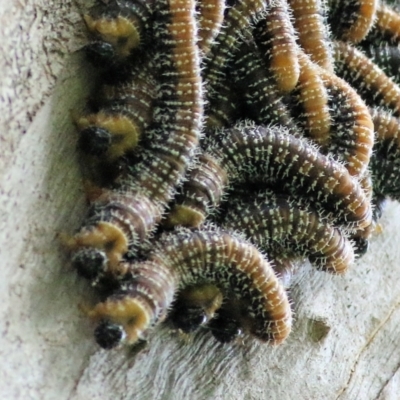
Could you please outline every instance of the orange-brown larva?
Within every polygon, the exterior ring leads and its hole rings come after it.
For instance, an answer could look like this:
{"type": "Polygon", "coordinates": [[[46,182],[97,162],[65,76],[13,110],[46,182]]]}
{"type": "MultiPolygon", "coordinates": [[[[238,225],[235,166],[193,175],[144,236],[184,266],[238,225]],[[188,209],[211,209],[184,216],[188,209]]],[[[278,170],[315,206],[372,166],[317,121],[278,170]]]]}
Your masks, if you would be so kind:
{"type": "Polygon", "coordinates": [[[371,113],[375,128],[376,136],[376,142],[374,148],[374,153],[371,159],[370,165],[373,183],[374,195],[380,197],[390,197],[397,200],[400,199],[400,120],[389,113],[378,109],[372,109],[371,113]]]}
{"type": "Polygon", "coordinates": [[[218,45],[213,45],[206,61],[206,67],[204,76],[204,80],[208,83],[208,96],[211,98],[218,89],[220,83],[223,79],[228,62],[231,58],[232,50],[235,48],[238,37],[249,25],[252,19],[265,10],[268,3],[264,0],[238,0],[232,7],[228,9],[220,32],[215,41],[218,45]]]}
{"type": "Polygon", "coordinates": [[[118,158],[131,151],[137,146],[141,137],[151,121],[156,84],[150,72],[150,66],[142,65],[133,69],[127,78],[112,85],[103,85],[96,94],[98,111],[81,114],[75,118],[75,123],[79,131],[78,147],[86,154],[95,156],[104,161],[113,162],[118,158]]]}
{"type": "Polygon", "coordinates": [[[282,94],[278,89],[276,82],[271,76],[267,69],[264,61],[260,55],[254,42],[251,38],[249,38],[239,44],[234,57],[231,74],[236,87],[242,94],[242,98],[247,116],[259,124],[267,125],[270,124],[278,124],[286,128],[292,133],[298,135],[298,129],[283,101],[282,94]]]}
{"type": "Polygon", "coordinates": [[[161,218],[161,209],[147,198],[136,194],[112,192],[105,191],[97,200],[93,202],[86,218],[79,231],[73,236],[64,238],[64,243],[72,253],[72,263],[79,274],[91,280],[95,284],[105,276],[113,278],[126,274],[120,260],[130,251],[144,245],[148,237],[161,218]]]}
{"type": "MultiPolygon", "coordinates": [[[[159,42],[159,46],[155,61],[160,73],[157,102],[154,108],[153,119],[148,129],[148,134],[152,139],[140,153],[136,164],[127,168],[115,183],[110,194],[106,194],[95,201],[81,230],[67,241],[74,253],[79,251],[82,257],[73,257],[80,266],[85,264],[86,258],[91,266],[95,259],[94,271],[98,265],[98,273],[108,272],[120,275],[120,262],[125,253],[137,251],[136,245],[143,244],[160,220],[161,214],[173,195],[188,166],[191,162],[199,142],[203,111],[199,56],[196,41],[195,0],[172,0],[167,2],[156,2],[154,13],[158,17],[154,25],[156,29],[155,36],[159,42]],[[121,235],[111,241],[102,231],[97,236],[97,228],[106,224],[113,236],[121,231],[121,235]],[[118,211],[118,216],[113,215],[115,206],[118,211]],[[105,259],[99,256],[99,252],[105,253],[105,259]],[[93,248],[95,253],[86,250],[93,248]],[[124,199],[121,205],[120,196],[124,199]],[[120,222],[114,224],[115,219],[120,222]],[[123,215],[120,219],[121,209],[123,215]]],[[[95,271],[89,274],[96,280],[95,271]]]]}
{"type": "Polygon", "coordinates": [[[217,160],[210,154],[204,153],[199,156],[198,162],[190,172],[179,193],[170,211],[166,217],[165,226],[172,226],[178,225],[190,227],[199,227],[214,208],[219,205],[225,189],[228,179],[226,172],[219,164],[219,160],[217,160]]]}
{"type": "Polygon", "coordinates": [[[254,200],[242,200],[236,199],[226,212],[222,223],[224,227],[241,231],[254,243],[259,246],[269,254],[270,249],[274,251],[274,247],[278,246],[280,256],[289,258],[295,255],[299,257],[308,257],[313,265],[322,270],[337,274],[343,274],[354,261],[354,253],[351,243],[341,231],[331,225],[314,210],[304,205],[297,203],[287,196],[275,194],[271,192],[260,192],[254,200]]]}
{"type": "Polygon", "coordinates": [[[305,53],[309,55],[312,61],[316,63],[320,66],[330,71],[333,71],[333,62],[329,42],[329,35],[327,31],[327,26],[326,22],[321,14],[321,10],[323,10],[322,2],[319,0],[287,0],[292,11],[294,19],[293,24],[298,36],[298,40],[305,53]]]}
{"type": "Polygon", "coordinates": [[[146,43],[151,36],[152,24],[153,0],[137,0],[131,1],[111,0],[104,4],[98,5],[92,8],[88,14],[84,15],[84,20],[89,31],[93,36],[95,40],[87,46],[87,53],[96,65],[101,62],[107,65],[111,62],[123,62],[140,46],[146,43]]]}
{"type": "Polygon", "coordinates": [[[350,44],[343,42],[335,41],[334,46],[336,65],[336,70],[337,74],[353,86],[367,104],[386,107],[393,111],[393,114],[400,115],[400,87],[390,78],[375,64],[370,60],[360,51],[350,44]]]}
{"type": "Polygon", "coordinates": [[[333,154],[338,154],[338,158],[343,161],[350,174],[354,176],[362,176],[367,168],[371,157],[374,140],[374,136],[373,123],[367,107],[360,97],[352,87],[343,80],[339,78],[335,75],[321,69],[320,74],[328,91],[329,97],[329,104],[331,119],[330,143],[328,147],[329,151],[333,154]]]}
{"type": "Polygon", "coordinates": [[[328,156],[323,155],[307,141],[293,137],[277,127],[262,127],[243,124],[222,132],[216,143],[211,143],[208,151],[221,160],[221,165],[227,172],[231,182],[261,181],[265,183],[276,184],[283,190],[293,195],[302,196],[307,198],[327,213],[331,213],[334,220],[338,223],[355,228],[362,228],[370,225],[372,216],[371,205],[358,181],[351,176],[345,167],[328,156]]]}
{"type": "Polygon", "coordinates": [[[376,18],[375,23],[369,34],[366,39],[367,41],[375,44],[379,44],[383,41],[389,42],[393,44],[400,44],[400,13],[391,6],[382,2],[380,2],[377,7],[376,12],[376,18]]]}
{"type": "Polygon", "coordinates": [[[390,45],[386,43],[382,43],[378,48],[376,45],[366,45],[362,47],[366,55],[386,73],[390,77],[398,84],[400,84],[400,48],[395,45],[390,45]]]}
{"type": "Polygon", "coordinates": [[[169,234],[160,239],[146,261],[126,267],[132,277],[123,288],[87,312],[91,318],[101,321],[100,328],[96,330],[96,337],[99,344],[109,349],[122,342],[133,345],[139,338],[143,338],[151,327],[162,320],[171,304],[176,291],[201,282],[215,284],[226,297],[232,294],[243,300],[247,307],[248,320],[245,328],[247,332],[262,341],[278,344],[285,340],[290,332],[292,319],[290,305],[286,294],[269,263],[255,247],[246,241],[223,231],[211,229],[192,231],[180,231],[169,234]]]}
{"type": "Polygon", "coordinates": [[[331,9],[329,17],[329,21],[336,37],[342,40],[351,42],[357,44],[363,40],[374,25],[379,0],[336,0],[331,2],[331,9]]]}
{"type": "Polygon", "coordinates": [[[219,311],[224,301],[222,293],[215,283],[200,284],[189,286],[181,290],[178,294],[173,306],[173,309],[168,316],[175,326],[184,332],[188,333],[194,331],[214,318],[215,314],[219,311]]]}
{"type": "Polygon", "coordinates": [[[272,5],[265,18],[258,23],[254,33],[256,38],[257,43],[263,53],[266,62],[273,75],[279,90],[285,93],[291,91],[296,86],[300,73],[300,69],[298,59],[298,50],[296,40],[296,35],[290,17],[288,5],[286,0],[279,0],[272,5]]]}
{"type": "Polygon", "coordinates": [[[319,68],[310,59],[306,54],[299,50],[298,54],[300,67],[300,73],[297,85],[293,93],[297,102],[297,106],[299,109],[300,117],[307,136],[320,146],[327,146],[330,141],[329,131],[330,133],[331,119],[328,104],[328,94],[323,81],[320,75],[319,68]]]}
{"type": "Polygon", "coordinates": [[[198,5],[199,11],[199,23],[198,44],[201,51],[205,55],[209,52],[212,45],[221,28],[224,17],[225,5],[225,0],[201,0],[198,5]]]}

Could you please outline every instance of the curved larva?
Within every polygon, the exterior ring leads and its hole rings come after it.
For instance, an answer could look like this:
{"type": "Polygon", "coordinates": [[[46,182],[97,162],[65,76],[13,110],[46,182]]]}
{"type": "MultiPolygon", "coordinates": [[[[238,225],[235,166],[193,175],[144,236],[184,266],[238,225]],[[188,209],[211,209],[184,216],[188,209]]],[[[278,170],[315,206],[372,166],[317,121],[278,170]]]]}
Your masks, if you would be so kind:
{"type": "Polygon", "coordinates": [[[374,195],[380,197],[388,196],[398,200],[400,199],[400,119],[392,116],[391,114],[374,108],[371,113],[375,128],[376,136],[376,141],[374,147],[374,153],[371,158],[370,167],[372,175],[374,195]]]}
{"type": "Polygon", "coordinates": [[[210,212],[219,205],[225,189],[228,179],[226,171],[222,169],[217,160],[209,154],[201,154],[196,164],[189,173],[187,179],[180,190],[170,211],[166,217],[165,226],[174,226],[179,225],[189,227],[198,227],[203,223],[210,212]]]}
{"type": "Polygon", "coordinates": [[[224,300],[222,293],[215,283],[200,283],[182,289],[178,294],[171,311],[168,316],[176,328],[178,328],[182,331],[188,333],[196,330],[210,321],[214,318],[218,311],[218,315],[224,300]]]}
{"type": "Polygon", "coordinates": [[[261,193],[256,200],[232,202],[225,215],[222,223],[224,227],[240,231],[254,243],[268,253],[269,247],[278,244],[282,250],[281,256],[285,256],[285,252],[289,251],[288,257],[293,253],[300,257],[308,257],[313,265],[322,270],[337,274],[343,274],[354,261],[354,252],[351,243],[341,231],[329,224],[326,220],[322,219],[318,213],[310,208],[299,205],[289,197],[270,193],[261,193]]]}
{"type": "Polygon", "coordinates": [[[400,84],[400,49],[398,46],[390,45],[386,43],[382,43],[379,47],[372,45],[364,46],[363,49],[366,55],[386,73],[390,77],[398,84],[400,84]]]}
{"type": "Polygon", "coordinates": [[[205,128],[207,132],[220,128],[224,128],[232,125],[237,118],[239,111],[239,107],[238,103],[240,103],[239,94],[236,92],[232,83],[232,78],[228,70],[220,84],[218,90],[212,98],[208,102],[205,108],[205,128]]]}
{"type": "Polygon", "coordinates": [[[322,154],[307,141],[293,137],[278,127],[272,127],[268,128],[242,125],[222,132],[218,138],[218,142],[212,144],[205,150],[221,160],[221,165],[227,172],[231,183],[255,180],[279,185],[280,189],[286,191],[291,194],[308,198],[314,202],[315,207],[320,207],[327,212],[332,213],[332,217],[336,222],[350,226],[361,228],[370,225],[372,216],[370,203],[358,181],[352,177],[344,166],[331,158],[322,154]]]}
{"type": "Polygon", "coordinates": [[[208,84],[208,97],[212,97],[218,90],[218,86],[223,79],[228,62],[231,58],[238,39],[240,35],[246,28],[250,26],[251,21],[266,9],[268,3],[264,0],[238,0],[232,7],[228,9],[220,32],[216,38],[206,61],[206,66],[204,75],[204,79],[208,84]]]}
{"type": "Polygon", "coordinates": [[[153,0],[141,0],[127,1],[113,0],[94,7],[83,17],[89,32],[93,35],[95,40],[87,46],[87,53],[97,63],[98,60],[113,61],[123,61],[127,59],[135,49],[147,42],[151,36],[153,4],[153,0]]]}
{"type": "Polygon", "coordinates": [[[336,37],[342,40],[351,42],[356,44],[363,40],[371,29],[373,27],[377,13],[378,4],[378,0],[335,0],[330,2],[329,22],[336,37]]]}
{"type": "Polygon", "coordinates": [[[385,106],[392,110],[396,115],[400,115],[400,87],[391,79],[383,71],[360,51],[347,43],[335,41],[334,46],[336,65],[336,73],[350,84],[361,96],[366,103],[372,106],[385,106]]]}
{"type": "Polygon", "coordinates": [[[231,74],[236,87],[241,94],[245,104],[247,116],[253,120],[258,124],[278,124],[286,128],[295,135],[299,135],[297,127],[293,120],[287,107],[283,102],[282,95],[278,89],[277,84],[271,76],[253,40],[249,39],[240,43],[235,51],[231,74]]]}
{"type": "Polygon", "coordinates": [[[147,261],[141,263],[124,265],[124,270],[129,271],[130,277],[118,289],[103,301],[90,308],[84,310],[89,317],[98,322],[95,332],[95,337],[98,344],[105,349],[110,349],[122,343],[131,345],[144,338],[149,330],[164,320],[177,291],[179,276],[169,264],[147,261]]]}
{"type": "Polygon", "coordinates": [[[131,151],[137,146],[141,137],[151,122],[154,99],[156,95],[155,90],[156,84],[152,78],[149,68],[143,67],[135,68],[127,79],[114,85],[104,85],[97,94],[99,111],[80,115],[74,120],[79,132],[78,147],[86,154],[96,156],[100,159],[111,162],[131,151]]]}
{"type": "Polygon", "coordinates": [[[141,155],[139,162],[132,166],[132,171],[128,180],[128,184],[131,190],[141,193],[162,204],[170,200],[192,160],[198,146],[203,119],[203,103],[199,53],[196,41],[195,0],[169,0],[169,6],[161,1],[156,3],[155,37],[159,42],[160,53],[154,64],[161,66],[158,72],[160,81],[159,94],[153,116],[153,120],[149,128],[149,135],[152,139],[141,155]]]}
{"type": "Polygon", "coordinates": [[[288,0],[288,2],[294,17],[293,24],[298,36],[299,43],[306,53],[310,56],[311,60],[320,66],[330,71],[333,71],[333,63],[329,41],[329,34],[327,30],[327,24],[321,12],[325,9],[320,0],[288,0]]]}
{"type": "Polygon", "coordinates": [[[63,240],[72,253],[72,263],[79,274],[96,284],[105,277],[114,277],[123,276],[126,272],[121,261],[124,255],[144,244],[156,225],[161,219],[162,210],[145,196],[140,196],[136,193],[122,193],[109,191],[104,193],[92,204],[80,230],[73,236],[69,237],[65,236],[63,240]]]}
{"type": "Polygon", "coordinates": [[[159,51],[154,64],[159,66],[160,84],[152,122],[147,132],[151,139],[149,144],[139,155],[140,161],[125,171],[115,184],[115,188],[109,197],[99,199],[93,205],[93,210],[99,210],[93,223],[89,217],[79,232],[69,240],[70,247],[80,252],[79,263],[84,264],[85,256],[92,269],[96,269],[96,261],[99,275],[103,272],[105,263],[110,262],[110,269],[119,272],[118,262],[126,251],[135,251],[136,243],[129,238],[138,237],[143,242],[154,229],[160,219],[160,215],[175,192],[175,188],[183,177],[198,145],[202,120],[202,89],[200,73],[200,63],[196,41],[195,7],[194,0],[157,1],[154,13],[157,18],[154,24],[156,29],[156,37],[159,42],[159,51]],[[98,255],[99,251],[110,246],[109,237],[102,235],[93,242],[85,239],[81,244],[81,236],[86,237],[86,231],[91,232],[111,218],[111,225],[115,224],[108,210],[113,208],[114,196],[118,198],[121,194],[126,198],[124,209],[128,208],[129,223],[123,222],[126,226],[125,235],[128,239],[128,243],[115,253],[106,252],[106,260],[98,255]],[[95,256],[91,253],[90,248],[94,248],[95,256]]]}
{"type": "Polygon", "coordinates": [[[96,305],[93,310],[87,311],[90,317],[107,322],[95,331],[99,344],[106,343],[108,348],[118,344],[121,339],[128,344],[133,344],[140,338],[165,315],[165,311],[171,306],[173,296],[177,291],[200,282],[215,284],[226,295],[233,294],[243,301],[247,306],[248,323],[245,328],[259,340],[277,344],[283,342],[290,332],[292,319],[290,306],[286,293],[276,277],[270,264],[254,246],[244,240],[222,231],[206,230],[202,231],[181,231],[167,235],[157,242],[154,250],[145,262],[131,265],[132,280],[122,291],[113,295],[103,302],[96,305]],[[119,336],[113,343],[107,338],[102,338],[101,330],[106,337],[109,331],[120,332],[119,336]],[[164,276],[159,285],[157,276],[159,272],[164,276]]]}
{"type": "Polygon", "coordinates": [[[328,149],[331,154],[337,155],[340,160],[344,162],[346,167],[352,176],[362,176],[366,170],[368,166],[372,152],[374,141],[374,126],[367,107],[360,97],[352,87],[343,80],[332,74],[321,69],[320,74],[328,91],[331,122],[330,142],[328,149]]]}
{"type": "Polygon", "coordinates": [[[221,28],[224,17],[225,5],[225,0],[201,0],[198,5],[199,11],[198,23],[199,25],[198,41],[198,45],[203,54],[203,55],[207,55],[216,37],[219,33],[221,28]]]}
{"type": "Polygon", "coordinates": [[[371,40],[378,39],[378,41],[383,40],[388,41],[395,44],[399,44],[400,38],[400,13],[394,9],[390,6],[381,2],[378,6],[376,12],[376,20],[374,26],[371,30],[370,34],[367,39],[371,40]]]}
{"type": "Polygon", "coordinates": [[[296,36],[290,17],[288,6],[286,0],[279,0],[272,5],[265,18],[258,23],[254,32],[256,42],[263,54],[265,61],[272,73],[279,89],[285,93],[292,91],[296,85],[300,74],[300,69],[298,60],[296,36]]]}
{"type": "Polygon", "coordinates": [[[320,74],[318,66],[312,62],[308,56],[301,51],[298,52],[300,68],[300,73],[297,85],[293,93],[292,93],[296,100],[300,119],[304,125],[306,135],[316,143],[322,146],[326,146],[330,143],[330,138],[329,134],[331,125],[331,119],[328,104],[328,94],[320,74]]]}

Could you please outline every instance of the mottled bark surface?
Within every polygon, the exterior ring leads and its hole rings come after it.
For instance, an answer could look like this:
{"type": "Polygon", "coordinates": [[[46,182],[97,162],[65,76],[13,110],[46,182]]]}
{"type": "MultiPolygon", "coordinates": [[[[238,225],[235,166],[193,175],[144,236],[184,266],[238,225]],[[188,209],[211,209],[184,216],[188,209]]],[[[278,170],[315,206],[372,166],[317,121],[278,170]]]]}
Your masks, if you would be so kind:
{"type": "Polygon", "coordinates": [[[221,346],[205,331],[194,337],[184,337],[164,327],[153,334],[146,346],[139,354],[122,350],[107,352],[98,349],[92,338],[92,326],[79,312],[76,304],[90,300],[90,290],[68,267],[68,261],[56,237],[59,232],[70,232],[77,227],[85,211],[85,205],[75,143],[76,138],[69,111],[83,106],[93,73],[84,62],[79,49],[85,41],[81,15],[84,1],[13,0],[0,5],[0,35],[1,39],[0,76],[0,292],[1,296],[0,311],[0,397],[6,399],[242,399],[398,399],[400,388],[400,284],[400,205],[391,203],[382,220],[383,233],[375,236],[369,253],[342,278],[317,272],[306,266],[297,278],[291,291],[296,315],[293,333],[285,344],[276,348],[246,340],[235,345],[221,346]]]}

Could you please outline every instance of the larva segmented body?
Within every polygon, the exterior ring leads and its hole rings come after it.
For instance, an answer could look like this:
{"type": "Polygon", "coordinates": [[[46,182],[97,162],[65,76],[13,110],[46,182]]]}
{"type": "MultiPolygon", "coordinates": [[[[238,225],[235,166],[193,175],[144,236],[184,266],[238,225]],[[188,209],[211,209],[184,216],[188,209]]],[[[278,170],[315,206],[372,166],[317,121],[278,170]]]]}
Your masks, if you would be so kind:
{"type": "Polygon", "coordinates": [[[400,47],[391,45],[385,43],[377,47],[373,45],[364,46],[363,49],[368,57],[384,71],[390,77],[398,84],[400,84],[400,47]]]}
{"type": "Polygon", "coordinates": [[[132,344],[145,335],[147,330],[160,321],[171,304],[174,294],[179,288],[183,289],[199,282],[215,284],[224,294],[237,296],[243,304],[247,305],[248,320],[245,329],[260,340],[276,344],[282,343],[290,332],[292,317],[288,298],[269,264],[255,247],[247,242],[223,231],[209,230],[207,231],[181,231],[164,236],[155,246],[147,261],[129,266],[132,278],[127,287],[120,292],[113,295],[87,312],[90,317],[102,321],[96,333],[99,344],[109,348],[118,344],[122,339],[125,343],[132,344]],[[108,332],[118,332],[118,335],[108,336],[108,332]],[[157,278],[160,272],[162,279],[157,278]]]}
{"type": "Polygon", "coordinates": [[[400,197],[400,120],[389,113],[374,108],[371,113],[375,128],[376,136],[376,142],[374,148],[374,153],[371,159],[370,165],[373,183],[374,195],[378,197],[383,197],[388,196],[398,200],[400,197]]]}
{"type": "Polygon", "coordinates": [[[152,117],[152,111],[156,84],[152,78],[149,68],[142,65],[140,69],[134,68],[128,79],[113,85],[103,85],[96,97],[100,98],[99,111],[82,115],[75,119],[79,134],[78,146],[85,153],[112,162],[126,153],[133,150],[137,145],[144,132],[149,125],[152,117]]]}
{"type": "Polygon", "coordinates": [[[199,53],[196,43],[196,30],[194,4],[194,0],[171,0],[167,6],[161,2],[157,3],[155,12],[158,16],[155,34],[160,49],[159,57],[154,63],[160,65],[160,96],[157,100],[152,123],[149,129],[149,135],[154,138],[143,152],[140,161],[132,167],[132,178],[129,183],[131,189],[143,193],[150,198],[161,203],[169,201],[192,159],[198,145],[203,117],[202,90],[199,53]]]}
{"type": "Polygon", "coordinates": [[[165,319],[167,312],[173,301],[177,288],[178,277],[176,271],[167,264],[148,261],[136,264],[125,264],[124,269],[129,272],[131,278],[121,285],[121,287],[101,302],[96,304],[94,308],[84,310],[89,317],[99,323],[94,332],[97,343],[105,349],[110,349],[120,344],[135,344],[139,339],[144,339],[150,329],[165,319]]]}
{"type": "Polygon", "coordinates": [[[214,318],[216,312],[219,311],[223,303],[223,297],[222,293],[218,288],[215,283],[210,284],[200,284],[187,287],[180,291],[173,305],[173,310],[170,312],[169,317],[175,326],[184,332],[189,333],[194,331],[214,318]]]}
{"type": "Polygon", "coordinates": [[[380,1],[378,5],[376,12],[376,20],[374,25],[366,38],[366,42],[372,43],[376,45],[380,45],[383,41],[398,45],[400,42],[400,12],[393,7],[380,1]]]}
{"type": "Polygon", "coordinates": [[[132,249],[137,249],[139,245],[143,246],[156,224],[160,221],[162,210],[147,198],[133,193],[106,192],[93,203],[83,224],[81,229],[73,236],[64,240],[66,244],[73,253],[72,262],[79,274],[91,280],[96,284],[103,276],[114,277],[123,276],[126,272],[121,263],[122,257],[132,249]]]}
{"type": "Polygon", "coordinates": [[[319,68],[313,63],[307,55],[300,50],[298,54],[300,66],[300,73],[297,85],[293,93],[297,102],[297,111],[307,136],[320,146],[327,146],[330,140],[329,136],[331,121],[328,105],[328,95],[322,79],[319,72],[319,68]]]}
{"type": "Polygon", "coordinates": [[[227,10],[223,26],[215,40],[218,45],[212,46],[208,60],[206,60],[206,67],[204,76],[204,80],[208,83],[208,97],[211,98],[218,89],[220,83],[223,79],[227,65],[232,56],[232,51],[235,47],[239,35],[250,25],[251,21],[262,13],[266,9],[267,3],[265,0],[238,0],[231,8],[227,10]]]}
{"type": "MultiPolygon", "coordinates": [[[[138,236],[143,242],[154,229],[167,202],[171,200],[176,186],[183,177],[198,145],[202,120],[202,94],[199,59],[195,33],[196,32],[194,0],[157,1],[154,13],[157,17],[155,37],[158,41],[158,55],[154,65],[159,65],[160,79],[159,95],[154,108],[153,120],[148,130],[152,139],[146,149],[141,152],[139,162],[127,169],[117,182],[113,193],[108,197],[97,200],[93,206],[93,210],[98,210],[95,222],[88,221],[89,238],[92,231],[103,224],[104,219],[108,220],[108,214],[101,211],[104,209],[113,208],[114,196],[119,197],[121,193],[126,194],[124,208],[129,208],[127,220],[122,222],[126,225],[127,243],[117,253],[106,254],[112,270],[120,271],[117,265],[126,251],[134,252],[136,242],[130,239],[138,236]]],[[[110,247],[109,239],[102,234],[93,245],[87,237],[85,224],[78,233],[66,243],[75,251],[92,246],[96,250],[110,247]],[[81,242],[82,235],[86,238],[81,242]]],[[[93,265],[93,259],[102,260],[90,253],[79,258],[79,263],[83,264],[86,255],[89,263],[93,265]]],[[[104,261],[98,264],[99,274],[104,270],[104,261]]]]}
{"type": "Polygon", "coordinates": [[[331,9],[328,20],[336,37],[342,40],[354,43],[358,43],[364,39],[373,26],[375,20],[378,4],[378,0],[335,0],[330,1],[331,9]]]}
{"type": "Polygon", "coordinates": [[[99,5],[92,8],[89,13],[84,16],[85,23],[89,31],[94,36],[95,40],[86,47],[87,53],[90,59],[94,61],[96,65],[101,62],[107,65],[113,62],[124,62],[132,53],[135,50],[148,41],[151,36],[152,30],[152,26],[153,0],[136,0],[132,1],[116,0],[111,0],[104,4],[99,5]]]}
{"type": "Polygon", "coordinates": [[[171,226],[180,225],[190,227],[197,227],[201,225],[212,210],[219,205],[225,189],[228,179],[226,171],[221,168],[219,161],[213,158],[212,155],[204,153],[200,155],[197,163],[190,172],[187,179],[179,193],[171,210],[167,216],[167,220],[166,224],[171,226]]]}
{"type": "Polygon", "coordinates": [[[363,53],[347,43],[335,41],[334,46],[336,65],[336,70],[337,74],[355,88],[367,104],[387,107],[397,115],[400,115],[400,87],[391,79],[376,65],[367,58],[363,53]]]}
{"type": "Polygon", "coordinates": [[[286,106],[283,102],[281,93],[279,92],[275,81],[270,76],[254,42],[250,39],[240,43],[234,57],[231,73],[235,84],[241,92],[244,99],[246,111],[249,118],[260,124],[279,124],[287,128],[292,134],[298,134],[296,125],[292,119],[286,106]]]}
{"type": "Polygon", "coordinates": [[[320,66],[330,71],[333,71],[333,64],[330,46],[329,43],[329,34],[327,30],[327,26],[324,16],[320,13],[324,8],[320,0],[287,0],[292,11],[294,19],[293,23],[298,35],[298,40],[305,53],[310,56],[311,60],[320,66]]]}
{"type": "Polygon", "coordinates": [[[259,193],[256,200],[246,201],[235,201],[226,212],[223,223],[224,227],[241,231],[254,243],[259,246],[268,253],[268,248],[277,244],[283,251],[280,255],[285,257],[285,250],[289,251],[288,256],[295,254],[300,257],[306,256],[319,269],[338,274],[344,273],[354,260],[354,253],[351,243],[341,231],[322,219],[317,212],[308,207],[301,207],[289,197],[281,195],[276,195],[271,192],[259,193]]]}
{"type": "Polygon", "coordinates": [[[298,60],[296,36],[290,17],[288,5],[286,0],[279,0],[270,8],[265,18],[258,23],[255,32],[255,36],[257,44],[262,52],[265,60],[277,83],[278,89],[285,93],[292,91],[296,85],[300,74],[300,69],[298,60]]]}
{"type": "Polygon", "coordinates": [[[224,17],[225,5],[225,0],[201,0],[198,5],[199,9],[199,35],[198,44],[201,51],[205,55],[209,52],[212,45],[216,37],[219,33],[221,28],[224,17]]]}
{"type": "Polygon", "coordinates": [[[338,154],[340,160],[344,162],[351,175],[356,176],[362,176],[368,166],[372,152],[374,141],[374,133],[372,120],[367,107],[360,97],[350,85],[335,75],[322,70],[320,72],[329,96],[329,101],[328,105],[330,109],[331,123],[330,143],[327,149],[333,154],[338,154]]]}
{"type": "Polygon", "coordinates": [[[220,83],[218,92],[211,98],[206,106],[205,112],[206,116],[205,126],[207,131],[212,131],[218,128],[224,128],[233,124],[234,121],[240,112],[240,100],[238,94],[233,89],[232,78],[230,73],[228,70],[223,80],[220,83]]]}
{"type": "Polygon", "coordinates": [[[370,225],[372,216],[371,206],[357,180],[352,177],[344,166],[331,158],[320,153],[307,141],[295,138],[277,127],[261,127],[241,125],[229,130],[225,130],[220,136],[218,144],[212,145],[208,151],[221,159],[221,165],[226,169],[231,182],[242,182],[257,180],[279,185],[280,189],[294,195],[303,195],[314,202],[315,207],[320,207],[327,212],[334,212],[333,218],[336,222],[357,228],[362,228],[370,225]]]}

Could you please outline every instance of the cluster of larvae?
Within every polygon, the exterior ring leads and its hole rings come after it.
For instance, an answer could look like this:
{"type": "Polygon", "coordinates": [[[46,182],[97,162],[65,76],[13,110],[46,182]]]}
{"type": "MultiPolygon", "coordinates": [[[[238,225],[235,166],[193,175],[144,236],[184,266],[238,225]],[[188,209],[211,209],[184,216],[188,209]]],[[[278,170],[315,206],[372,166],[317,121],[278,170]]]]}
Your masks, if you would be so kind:
{"type": "Polygon", "coordinates": [[[240,335],[250,335],[261,341],[279,345],[291,332],[292,312],[287,290],[292,275],[306,258],[319,270],[341,275],[366,251],[387,197],[400,199],[400,71],[400,15],[394,7],[375,0],[233,0],[110,0],[95,6],[84,18],[92,41],[85,47],[88,58],[99,70],[100,82],[85,111],[75,117],[84,167],[89,212],[75,235],[63,237],[78,275],[88,279],[100,298],[97,304],[84,310],[96,322],[95,339],[105,349],[145,340],[151,329],[166,319],[186,333],[205,326],[220,342],[230,342],[240,335]]]}

